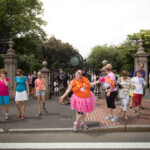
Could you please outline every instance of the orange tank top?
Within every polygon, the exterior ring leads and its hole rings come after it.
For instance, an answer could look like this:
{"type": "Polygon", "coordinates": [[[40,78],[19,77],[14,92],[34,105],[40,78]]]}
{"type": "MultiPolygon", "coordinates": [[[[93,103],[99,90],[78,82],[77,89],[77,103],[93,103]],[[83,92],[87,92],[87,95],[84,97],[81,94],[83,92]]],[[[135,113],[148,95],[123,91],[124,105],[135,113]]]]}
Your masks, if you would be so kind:
{"type": "Polygon", "coordinates": [[[75,95],[81,98],[87,98],[91,96],[90,88],[90,84],[87,78],[83,77],[82,76],[82,81],[80,81],[76,79],[72,80],[72,90],[75,95]]]}

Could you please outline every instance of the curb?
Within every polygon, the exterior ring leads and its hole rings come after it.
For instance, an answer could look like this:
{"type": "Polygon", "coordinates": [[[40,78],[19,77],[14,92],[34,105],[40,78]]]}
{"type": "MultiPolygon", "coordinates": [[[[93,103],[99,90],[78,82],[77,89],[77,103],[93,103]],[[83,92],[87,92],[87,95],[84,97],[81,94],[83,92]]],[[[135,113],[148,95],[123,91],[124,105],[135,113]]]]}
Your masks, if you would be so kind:
{"type": "Polygon", "coordinates": [[[148,124],[144,125],[126,125],[126,132],[150,132],[150,125],[148,124]]]}
{"type": "MultiPolygon", "coordinates": [[[[88,129],[80,129],[76,132],[79,133],[87,133],[104,132],[150,132],[150,125],[148,124],[146,125],[125,125],[109,126],[95,127],[91,127],[88,129]]],[[[10,129],[6,130],[0,129],[0,133],[34,133],[47,132],[51,133],[56,132],[74,132],[73,128],[34,128],[36,129],[31,128],[29,129],[10,129]]]]}

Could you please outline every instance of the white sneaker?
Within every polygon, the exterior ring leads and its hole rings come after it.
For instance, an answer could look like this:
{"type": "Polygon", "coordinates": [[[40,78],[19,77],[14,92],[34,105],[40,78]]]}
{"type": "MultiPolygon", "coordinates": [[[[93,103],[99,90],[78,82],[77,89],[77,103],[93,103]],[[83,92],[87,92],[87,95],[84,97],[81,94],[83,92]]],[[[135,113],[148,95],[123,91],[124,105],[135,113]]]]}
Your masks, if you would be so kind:
{"type": "Polygon", "coordinates": [[[116,117],[113,117],[111,120],[111,122],[118,122],[120,120],[116,117]]]}
{"type": "Polygon", "coordinates": [[[88,129],[88,127],[86,123],[84,122],[83,121],[80,125],[80,127],[84,129],[88,129]]]}
{"type": "Polygon", "coordinates": [[[74,131],[78,131],[78,123],[74,122],[74,131]]]}
{"type": "Polygon", "coordinates": [[[5,120],[8,120],[8,114],[5,114],[5,120]]]}
{"type": "Polygon", "coordinates": [[[114,117],[110,115],[106,117],[105,120],[110,120],[114,117]]]}

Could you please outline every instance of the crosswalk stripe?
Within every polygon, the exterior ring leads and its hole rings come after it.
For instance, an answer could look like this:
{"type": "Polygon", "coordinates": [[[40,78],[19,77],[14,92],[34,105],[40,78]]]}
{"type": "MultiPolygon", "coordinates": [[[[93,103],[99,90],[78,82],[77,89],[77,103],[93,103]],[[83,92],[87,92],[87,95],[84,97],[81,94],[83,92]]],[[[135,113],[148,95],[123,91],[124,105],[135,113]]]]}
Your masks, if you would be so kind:
{"type": "Polygon", "coordinates": [[[150,143],[148,142],[138,142],[130,143],[122,142],[112,143],[108,142],[105,142],[101,143],[0,143],[0,149],[72,149],[70,148],[77,149],[107,149],[111,148],[112,149],[130,148],[131,149],[146,149],[150,148],[150,143]]]}

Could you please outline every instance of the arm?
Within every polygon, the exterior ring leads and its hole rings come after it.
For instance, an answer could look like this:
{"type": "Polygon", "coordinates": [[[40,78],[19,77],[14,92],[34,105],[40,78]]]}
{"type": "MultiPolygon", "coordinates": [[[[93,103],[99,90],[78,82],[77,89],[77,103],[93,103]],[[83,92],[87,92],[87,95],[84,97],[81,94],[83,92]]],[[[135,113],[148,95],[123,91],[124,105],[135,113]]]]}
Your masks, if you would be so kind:
{"type": "Polygon", "coordinates": [[[101,80],[97,80],[97,81],[90,83],[92,82],[89,82],[91,87],[92,87],[97,84],[102,82],[99,81],[101,80]]]}
{"type": "Polygon", "coordinates": [[[71,81],[69,86],[68,87],[68,88],[64,94],[64,96],[63,94],[60,98],[60,101],[64,101],[62,100],[71,92],[72,88],[72,81],[71,81]]]}
{"type": "Polygon", "coordinates": [[[6,77],[4,80],[5,86],[9,86],[9,81],[6,81],[6,77]]]}
{"type": "Polygon", "coordinates": [[[15,97],[15,93],[17,84],[16,81],[15,81],[13,93],[13,97],[15,97]]]}
{"type": "Polygon", "coordinates": [[[27,91],[29,97],[29,88],[28,81],[25,81],[27,89],[28,93],[27,91]]]}
{"type": "MultiPolygon", "coordinates": [[[[108,91],[106,96],[109,97],[111,92],[113,88],[113,86],[111,84],[109,91],[108,91]]],[[[114,81],[113,81],[114,83],[116,82],[114,81]]]]}

